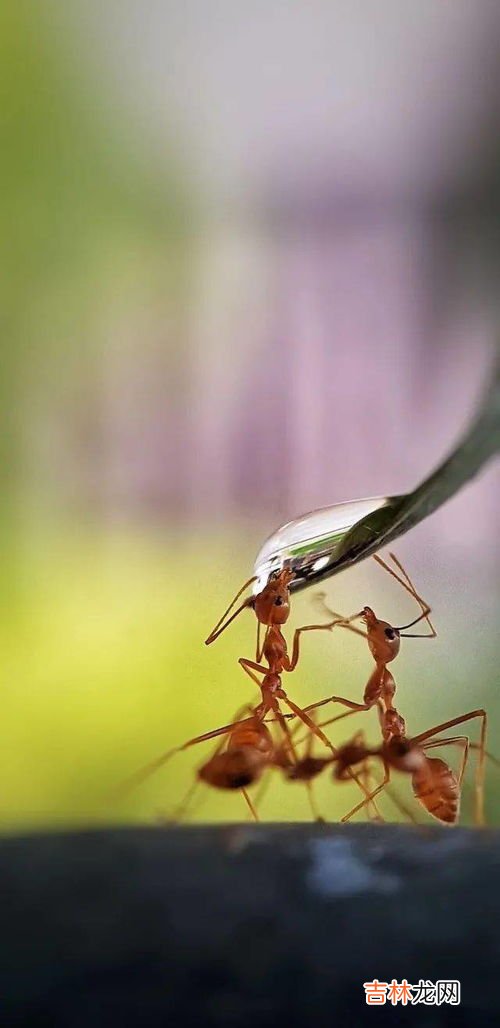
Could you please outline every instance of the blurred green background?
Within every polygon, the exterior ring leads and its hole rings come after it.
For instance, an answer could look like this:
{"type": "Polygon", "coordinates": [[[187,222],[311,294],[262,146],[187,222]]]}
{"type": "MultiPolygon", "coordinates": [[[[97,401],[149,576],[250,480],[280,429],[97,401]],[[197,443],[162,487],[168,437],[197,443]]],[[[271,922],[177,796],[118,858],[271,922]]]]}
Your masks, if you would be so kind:
{"type": "MultiPolygon", "coordinates": [[[[408,32],[409,5],[381,4],[377,35],[342,4],[318,4],[298,14],[279,4],[217,4],[219,18],[209,25],[203,4],[75,3],[4,3],[0,13],[1,407],[2,690],[0,819],[4,830],[63,824],[160,820],[180,801],[203,754],[187,753],[123,800],[112,794],[123,778],[176,742],[226,722],[253,692],[236,659],[253,653],[254,623],[248,613],[208,651],[202,641],[250,570],[263,538],[281,522],[315,506],[372,494],[406,491],[434,465],[468,419],[487,374],[494,332],[496,158],[492,141],[494,45],[491,4],[475,7],[473,32],[466,4],[438,14],[426,4],[408,32]],[[323,40],[335,9],[334,53],[349,53],[334,75],[323,40]],[[427,104],[417,101],[422,52],[426,57],[427,104]],[[478,66],[484,70],[481,90],[473,87],[478,66]]],[[[498,561],[494,546],[499,476],[492,470],[401,544],[397,551],[434,609],[438,640],[407,642],[397,663],[398,701],[412,733],[484,704],[491,713],[490,749],[497,751],[498,561]]],[[[285,686],[296,701],[306,703],[335,691],[360,699],[372,664],[362,641],[344,634],[305,638],[300,666],[285,686]]],[[[371,562],[330,583],[331,604],[348,614],[366,603],[397,624],[413,616],[412,601],[371,562]]],[[[275,778],[262,803],[263,818],[308,818],[305,790],[275,778]]],[[[202,792],[194,819],[246,819],[242,797],[202,792]]],[[[333,820],[355,803],[356,791],[324,781],[317,792],[325,817],[333,820]]],[[[307,595],[296,598],[290,628],[310,622],[314,609],[307,595]]],[[[488,777],[488,817],[497,822],[498,775],[488,777]]]]}

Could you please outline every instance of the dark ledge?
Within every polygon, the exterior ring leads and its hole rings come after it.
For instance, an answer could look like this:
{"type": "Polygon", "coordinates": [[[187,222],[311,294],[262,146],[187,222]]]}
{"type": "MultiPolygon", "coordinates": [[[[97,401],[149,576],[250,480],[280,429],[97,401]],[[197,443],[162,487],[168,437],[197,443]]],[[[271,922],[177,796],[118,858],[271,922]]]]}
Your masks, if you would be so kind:
{"type": "Polygon", "coordinates": [[[3,928],[0,979],[1,1024],[52,1028],[86,1028],[90,1026],[229,1026],[234,1027],[315,1025],[342,1028],[374,1023],[420,1025],[498,1023],[500,978],[500,836],[497,832],[392,826],[241,825],[237,826],[107,830],[5,839],[0,845],[1,910],[3,928]],[[362,984],[372,980],[460,979],[462,986],[461,1007],[385,1006],[383,1012],[366,1007],[362,984]]]}

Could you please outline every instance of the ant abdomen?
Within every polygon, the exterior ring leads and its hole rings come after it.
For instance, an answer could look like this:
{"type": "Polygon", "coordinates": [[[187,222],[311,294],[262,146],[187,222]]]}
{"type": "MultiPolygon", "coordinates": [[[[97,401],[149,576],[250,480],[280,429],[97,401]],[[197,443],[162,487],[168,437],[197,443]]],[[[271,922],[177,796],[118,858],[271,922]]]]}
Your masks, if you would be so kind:
{"type": "Polygon", "coordinates": [[[263,756],[252,747],[244,746],[221,754],[217,754],[198,770],[198,778],[212,787],[227,790],[234,790],[244,788],[250,785],[259,778],[265,764],[263,756]]]}
{"type": "Polygon", "coordinates": [[[273,752],[274,746],[272,736],[266,725],[258,718],[254,718],[240,725],[236,726],[231,733],[230,742],[230,750],[226,752],[226,757],[233,749],[237,750],[249,748],[254,749],[263,756],[270,758],[273,752]]]}
{"type": "Polygon", "coordinates": [[[444,823],[453,824],[458,820],[460,804],[460,789],[457,777],[451,768],[442,759],[426,757],[422,767],[412,774],[412,784],[415,797],[433,817],[444,823]]]}

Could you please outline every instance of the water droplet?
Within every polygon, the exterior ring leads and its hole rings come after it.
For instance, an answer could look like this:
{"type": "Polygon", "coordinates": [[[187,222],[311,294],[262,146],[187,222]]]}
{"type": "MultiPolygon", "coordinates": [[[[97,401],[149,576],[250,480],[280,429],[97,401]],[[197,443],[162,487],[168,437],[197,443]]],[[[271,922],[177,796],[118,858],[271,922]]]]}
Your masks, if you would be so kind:
{"type": "Polygon", "coordinates": [[[283,525],[265,541],[255,561],[254,570],[257,579],[254,589],[255,593],[264,587],[271,574],[287,566],[295,572],[295,578],[291,584],[291,590],[296,590],[312,584],[335,573],[350,562],[349,549],[341,546],[347,535],[359,523],[375,512],[392,507],[400,498],[375,497],[351,501],[317,509],[283,525]]]}

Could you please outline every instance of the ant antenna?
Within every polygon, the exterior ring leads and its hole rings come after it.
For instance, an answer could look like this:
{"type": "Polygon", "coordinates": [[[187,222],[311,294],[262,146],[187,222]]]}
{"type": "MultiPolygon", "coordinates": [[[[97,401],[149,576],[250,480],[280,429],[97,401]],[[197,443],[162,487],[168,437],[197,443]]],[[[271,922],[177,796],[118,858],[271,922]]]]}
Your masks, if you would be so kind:
{"type": "Polygon", "coordinates": [[[395,630],[399,632],[405,631],[407,629],[414,626],[416,624],[422,620],[422,615],[420,615],[411,622],[403,626],[394,626],[395,630]]]}
{"type": "Polygon", "coordinates": [[[391,559],[396,565],[404,578],[402,578],[377,554],[373,555],[375,560],[394,578],[398,581],[401,586],[417,601],[421,608],[422,614],[416,619],[407,625],[397,629],[403,631],[417,623],[424,618],[431,629],[431,636],[406,636],[409,637],[435,637],[437,633],[429,617],[431,610],[429,606],[418,593],[412,581],[403,566],[394,553],[390,552],[389,555],[391,559]]]}
{"type": "Polygon", "coordinates": [[[222,616],[217,623],[205,641],[206,646],[210,644],[217,639],[220,635],[229,625],[243,610],[251,605],[252,601],[252,597],[248,597],[237,609],[228,620],[224,623],[227,616],[241,595],[258,577],[253,575],[239,590],[222,616]]]}

